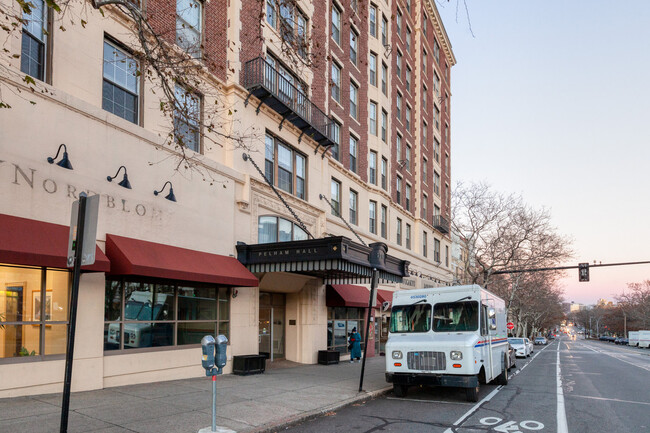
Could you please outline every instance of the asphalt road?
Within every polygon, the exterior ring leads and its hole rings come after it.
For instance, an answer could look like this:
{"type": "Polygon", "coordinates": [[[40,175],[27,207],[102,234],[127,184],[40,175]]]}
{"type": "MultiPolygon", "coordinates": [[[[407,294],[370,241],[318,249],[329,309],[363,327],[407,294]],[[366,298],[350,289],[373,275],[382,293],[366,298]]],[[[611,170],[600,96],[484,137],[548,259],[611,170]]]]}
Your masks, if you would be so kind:
{"type": "Polygon", "coordinates": [[[565,337],[546,346],[535,346],[533,357],[517,361],[517,369],[510,370],[510,380],[508,386],[482,385],[479,403],[466,403],[464,390],[449,388],[411,388],[406,399],[395,398],[391,393],[384,397],[350,406],[282,431],[291,432],[329,433],[333,431],[362,433],[379,432],[422,432],[463,433],[482,432],[521,433],[537,431],[562,433],[601,432],[631,433],[650,432],[650,350],[631,348],[598,341],[572,340],[565,337]]]}

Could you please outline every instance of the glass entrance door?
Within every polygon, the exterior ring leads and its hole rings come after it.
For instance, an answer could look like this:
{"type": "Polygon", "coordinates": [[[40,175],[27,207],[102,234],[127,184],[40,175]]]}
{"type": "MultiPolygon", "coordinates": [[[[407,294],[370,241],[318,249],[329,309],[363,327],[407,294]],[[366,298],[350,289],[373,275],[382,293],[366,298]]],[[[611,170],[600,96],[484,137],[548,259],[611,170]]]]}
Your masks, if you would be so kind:
{"type": "Polygon", "coordinates": [[[259,354],[265,354],[270,361],[285,358],[285,294],[265,293],[261,292],[260,297],[259,320],[259,354]]]}

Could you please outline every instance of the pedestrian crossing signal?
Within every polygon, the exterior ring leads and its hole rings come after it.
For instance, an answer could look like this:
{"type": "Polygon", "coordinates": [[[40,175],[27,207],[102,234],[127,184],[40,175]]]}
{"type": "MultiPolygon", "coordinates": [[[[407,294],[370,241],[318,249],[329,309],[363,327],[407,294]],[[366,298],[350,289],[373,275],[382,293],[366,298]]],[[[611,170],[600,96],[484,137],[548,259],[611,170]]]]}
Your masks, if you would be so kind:
{"type": "Polygon", "coordinates": [[[589,263],[579,263],[579,282],[588,282],[589,280],[589,263]]]}

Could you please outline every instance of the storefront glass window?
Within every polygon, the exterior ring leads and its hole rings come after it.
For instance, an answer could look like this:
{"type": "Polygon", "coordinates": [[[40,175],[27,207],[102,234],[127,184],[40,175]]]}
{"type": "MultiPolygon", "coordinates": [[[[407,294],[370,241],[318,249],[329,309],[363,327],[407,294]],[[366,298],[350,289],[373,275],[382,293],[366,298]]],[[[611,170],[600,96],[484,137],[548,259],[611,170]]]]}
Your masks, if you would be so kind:
{"type": "Polygon", "coordinates": [[[105,350],[113,350],[193,344],[199,344],[202,337],[206,335],[223,334],[229,338],[229,303],[228,288],[211,286],[179,285],[166,282],[132,281],[119,279],[105,281],[105,327],[104,346],[105,350]]]}
{"type": "Polygon", "coordinates": [[[365,309],[356,308],[334,307],[328,307],[328,325],[327,332],[328,350],[336,350],[343,353],[348,353],[348,341],[354,327],[356,327],[363,340],[363,336],[365,331],[365,309]]]}
{"type": "Polygon", "coordinates": [[[43,268],[5,265],[0,265],[0,359],[45,355],[52,355],[65,353],[67,330],[69,289],[70,285],[69,272],[43,268]]]}

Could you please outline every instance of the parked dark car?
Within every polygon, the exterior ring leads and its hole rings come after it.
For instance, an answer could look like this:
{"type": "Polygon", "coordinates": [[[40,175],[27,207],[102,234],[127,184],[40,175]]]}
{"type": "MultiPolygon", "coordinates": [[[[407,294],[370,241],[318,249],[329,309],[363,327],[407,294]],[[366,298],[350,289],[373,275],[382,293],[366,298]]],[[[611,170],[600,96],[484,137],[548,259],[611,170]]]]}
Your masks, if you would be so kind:
{"type": "Polygon", "coordinates": [[[516,350],[508,344],[509,363],[508,370],[513,369],[511,368],[516,368],[516,350]]]}

